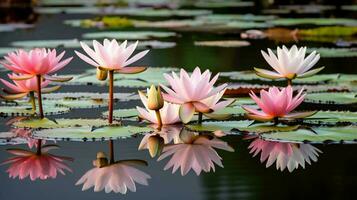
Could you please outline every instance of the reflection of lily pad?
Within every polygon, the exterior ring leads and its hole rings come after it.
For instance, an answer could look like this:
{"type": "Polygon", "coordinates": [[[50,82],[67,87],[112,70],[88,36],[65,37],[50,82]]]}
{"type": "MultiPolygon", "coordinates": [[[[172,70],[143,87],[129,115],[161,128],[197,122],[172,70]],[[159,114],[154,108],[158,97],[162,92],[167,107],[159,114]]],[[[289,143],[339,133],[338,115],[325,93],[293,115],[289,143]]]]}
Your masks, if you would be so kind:
{"type": "Polygon", "coordinates": [[[84,38],[91,39],[106,38],[126,40],[142,40],[154,38],[163,38],[172,37],[176,36],[176,33],[172,32],[164,32],[144,31],[112,31],[110,32],[101,32],[85,33],[83,36],[84,38]]]}
{"type": "Polygon", "coordinates": [[[88,127],[65,128],[51,129],[46,129],[34,132],[33,135],[34,138],[49,139],[59,140],[78,141],[95,141],[108,140],[113,139],[111,140],[127,138],[135,134],[152,131],[152,129],[147,127],[127,126],[107,126],[101,128],[95,129],[88,127]]]}
{"type": "Polygon", "coordinates": [[[108,124],[108,121],[104,119],[63,119],[65,118],[52,120],[45,118],[43,119],[30,119],[18,121],[13,123],[13,126],[19,128],[34,128],[32,129],[45,128],[47,129],[52,128],[60,128],[69,127],[88,126],[96,126],[94,127],[104,126],[108,124]]]}
{"type": "MultiPolygon", "coordinates": [[[[118,119],[134,117],[138,116],[138,112],[136,108],[133,108],[129,109],[118,109],[113,111],[113,117],[114,119],[118,119]]],[[[102,114],[104,117],[108,117],[108,111],[107,111],[102,114]]]]}
{"type": "Polygon", "coordinates": [[[325,92],[321,93],[310,93],[306,95],[305,100],[307,102],[317,103],[328,104],[353,104],[357,103],[357,93],[351,92],[352,93],[347,93],[329,92],[325,92]]]}
{"type": "Polygon", "coordinates": [[[0,145],[11,145],[26,144],[28,142],[25,138],[21,137],[17,137],[17,134],[13,132],[0,132],[0,145]]]}
{"type": "Polygon", "coordinates": [[[196,131],[208,131],[210,132],[219,130],[228,133],[226,134],[232,133],[233,128],[234,129],[237,129],[245,127],[247,127],[254,121],[247,120],[243,120],[241,121],[214,121],[204,122],[200,125],[196,124],[190,124],[185,126],[189,128],[190,129],[196,131]]]}
{"type": "Polygon", "coordinates": [[[251,44],[247,41],[235,40],[223,40],[221,41],[196,41],[193,43],[197,46],[201,46],[218,47],[241,47],[248,46],[251,44]]]}
{"type": "Polygon", "coordinates": [[[356,134],[357,126],[347,126],[345,127],[319,127],[313,128],[314,132],[310,130],[300,129],[295,131],[281,132],[262,134],[261,137],[266,140],[278,141],[295,142],[304,142],[319,143],[327,141],[338,142],[342,141],[347,142],[353,142],[357,141],[357,132],[356,134]]]}
{"type": "Polygon", "coordinates": [[[357,112],[352,112],[334,111],[320,111],[310,117],[304,119],[308,122],[326,123],[333,124],[341,122],[357,123],[357,112]]]}

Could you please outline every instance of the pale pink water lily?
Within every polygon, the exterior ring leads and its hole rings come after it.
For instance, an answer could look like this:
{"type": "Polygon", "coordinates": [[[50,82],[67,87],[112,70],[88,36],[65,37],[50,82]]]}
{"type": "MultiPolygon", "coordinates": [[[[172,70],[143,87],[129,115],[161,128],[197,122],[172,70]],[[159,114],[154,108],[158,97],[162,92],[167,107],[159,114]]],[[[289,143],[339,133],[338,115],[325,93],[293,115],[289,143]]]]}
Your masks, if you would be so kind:
{"type": "Polygon", "coordinates": [[[125,41],[119,45],[119,43],[115,39],[111,40],[105,39],[102,45],[97,41],[93,39],[93,44],[94,50],[90,48],[87,44],[81,42],[82,49],[90,56],[88,57],[76,51],[75,53],[83,60],[89,64],[97,67],[97,78],[102,81],[107,79],[109,73],[109,98],[108,111],[109,109],[108,120],[109,124],[112,124],[113,120],[113,110],[114,104],[113,100],[114,80],[114,71],[119,73],[128,74],[139,73],[145,71],[147,67],[126,67],[129,65],[137,61],[143,57],[147,54],[149,50],[143,51],[130,58],[129,58],[133,53],[137,47],[138,41],[136,43],[132,44],[127,47],[127,41],[125,41]]]}
{"type": "Polygon", "coordinates": [[[227,84],[223,84],[217,87],[213,87],[218,78],[219,74],[218,74],[211,79],[211,72],[208,70],[202,73],[200,69],[196,67],[191,76],[183,69],[181,69],[179,77],[175,72],[172,72],[172,77],[168,74],[164,74],[165,79],[167,80],[171,88],[161,85],[161,87],[168,93],[163,95],[165,100],[172,103],[180,104],[179,116],[183,123],[188,123],[192,118],[195,112],[204,113],[210,113],[214,111],[213,109],[214,105],[205,105],[204,101],[210,102],[214,102],[214,97],[213,96],[217,95],[226,88],[227,84]],[[207,100],[208,98],[212,98],[212,100],[207,100]]]}
{"type": "MultiPolygon", "coordinates": [[[[12,73],[14,74],[8,74],[8,78],[12,79],[13,83],[10,82],[3,79],[0,79],[0,80],[8,89],[4,88],[3,91],[10,95],[5,95],[0,97],[9,100],[18,99],[23,97],[29,94],[29,93],[33,93],[37,92],[37,78],[35,77],[25,80],[16,80],[23,75],[19,75],[12,73]]],[[[47,80],[45,80],[41,82],[41,89],[42,93],[49,93],[57,90],[60,89],[60,86],[55,86],[46,88],[51,81],[47,80]]]]}
{"type": "Polygon", "coordinates": [[[276,169],[282,171],[287,168],[289,172],[291,172],[299,167],[305,168],[305,162],[311,165],[312,161],[317,163],[319,153],[323,153],[320,150],[310,144],[285,143],[281,142],[267,141],[257,138],[249,145],[250,152],[254,157],[261,153],[260,159],[261,163],[266,161],[266,167],[269,167],[275,163],[276,163],[276,169]]]}
{"type": "Polygon", "coordinates": [[[61,69],[69,63],[72,59],[72,57],[66,59],[62,61],[61,60],[66,52],[64,50],[59,56],[54,48],[53,50],[44,48],[40,49],[36,48],[29,51],[21,50],[22,49],[10,53],[4,57],[6,61],[5,63],[1,63],[5,67],[12,71],[21,75],[12,76],[11,78],[14,80],[25,80],[30,79],[36,77],[38,101],[40,118],[44,118],[43,108],[42,108],[41,85],[43,79],[53,81],[64,82],[68,81],[72,79],[72,77],[66,77],[50,76],[54,73],[61,69]]]}
{"type": "Polygon", "coordinates": [[[47,49],[43,48],[41,49],[38,48],[27,51],[20,49],[14,52],[9,53],[8,55],[4,57],[6,61],[5,63],[0,63],[13,72],[23,74],[16,77],[17,80],[22,79],[29,79],[35,76],[40,75],[49,80],[56,81],[65,81],[70,78],[51,77],[49,75],[54,73],[66,66],[72,59],[72,57],[66,59],[61,61],[65,53],[65,51],[58,55],[57,54],[56,49],[47,49]]]}
{"type": "MultiPolygon", "coordinates": [[[[180,105],[173,104],[166,102],[164,102],[164,106],[159,110],[161,118],[162,123],[163,125],[174,124],[180,122],[179,115],[178,116],[179,110],[180,105]]],[[[148,107],[148,100],[147,96],[143,93],[139,91],[139,95],[142,102],[145,107],[146,108],[144,108],[138,106],[136,107],[139,113],[139,117],[148,121],[152,123],[157,124],[159,123],[156,114],[154,110],[150,110],[148,107]]]]}
{"type": "Polygon", "coordinates": [[[270,87],[267,92],[266,90],[260,90],[260,98],[255,95],[254,92],[249,93],[251,97],[257,104],[261,110],[254,109],[248,106],[243,106],[241,107],[249,113],[246,115],[248,118],[260,121],[269,121],[274,120],[278,118],[285,118],[289,119],[304,118],[312,115],[316,113],[316,111],[298,112],[290,113],[303,102],[305,95],[303,92],[304,89],[301,89],[297,95],[293,97],[293,90],[291,86],[287,86],[287,87],[280,90],[276,87],[270,87]]]}
{"type": "Polygon", "coordinates": [[[159,161],[171,156],[171,158],[164,168],[166,170],[172,167],[172,173],[175,173],[181,167],[181,175],[184,176],[192,169],[198,176],[202,171],[206,172],[215,171],[215,164],[223,168],[222,159],[218,154],[215,149],[220,149],[231,152],[235,150],[231,147],[224,141],[215,137],[207,136],[203,135],[199,136],[194,134],[186,134],[181,141],[177,143],[172,145],[168,145],[164,147],[162,155],[158,158],[158,162],[159,161]]]}
{"type": "Polygon", "coordinates": [[[93,44],[94,49],[91,49],[88,45],[83,42],[80,43],[83,49],[89,57],[86,56],[79,52],[75,51],[75,52],[81,59],[89,64],[109,71],[114,70],[117,72],[127,74],[134,73],[138,73],[143,71],[147,68],[143,67],[126,67],[129,65],[137,61],[145,56],[149,51],[149,50],[142,51],[135,55],[130,58],[130,57],[134,52],[138,44],[138,41],[128,46],[126,40],[120,44],[114,39],[112,40],[104,39],[103,45],[94,39],[93,44]]]}
{"type": "Polygon", "coordinates": [[[92,169],[87,172],[77,181],[76,185],[80,185],[83,184],[82,191],[87,190],[92,187],[94,187],[94,191],[97,192],[104,190],[107,193],[113,192],[117,193],[126,194],[128,190],[134,192],[136,191],[136,183],[143,185],[148,185],[148,181],[151,177],[146,173],[136,168],[135,166],[140,165],[147,165],[146,162],[138,160],[122,160],[106,166],[100,167],[96,167],[92,169]]]}
{"type": "Polygon", "coordinates": [[[289,80],[296,78],[300,78],[312,76],[322,70],[325,67],[321,67],[316,69],[310,70],[318,61],[320,59],[320,55],[314,51],[306,58],[305,55],[307,47],[302,47],[298,49],[296,45],[294,45],[289,49],[284,46],[282,48],[278,47],[277,50],[277,57],[272,50],[268,48],[268,54],[262,50],[261,52],[264,58],[268,63],[275,71],[272,71],[258,68],[254,68],[257,74],[262,77],[272,79],[285,78],[289,80]]]}
{"type": "Polygon", "coordinates": [[[15,178],[24,179],[29,176],[32,181],[39,179],[44,180],[47,179],[52,178],[52,179],[56,178],[58,173],[65,175],[65,171],[73,172],[64,161],[73,161],[73,159],[68,157],[58,156],[48,153],[48,151],[52,149],[57,148],[55,145],[44,145],[41,149],[41,153],[26,150],[18,149],[12,149],[6,150],[15,156],[6,160],[1,163],[2,165],[9,164],[10,165],[7,171],[10,178],[15,178]]]}

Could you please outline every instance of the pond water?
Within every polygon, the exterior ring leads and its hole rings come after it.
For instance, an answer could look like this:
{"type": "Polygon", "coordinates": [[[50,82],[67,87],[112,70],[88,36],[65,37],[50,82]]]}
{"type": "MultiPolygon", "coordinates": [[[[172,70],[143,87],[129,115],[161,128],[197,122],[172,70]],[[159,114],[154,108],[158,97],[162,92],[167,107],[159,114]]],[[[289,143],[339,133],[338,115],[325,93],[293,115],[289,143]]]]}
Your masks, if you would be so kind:
{"type": "MultiPolygon", "coordinates": [[[[56,142],[49,140],[45,144],[55,144],[61,147],[50,152],[55,155],[71,157],[74,161],[65,161],[73,172],[65,171],[65,175],[59,174],[54,178],[33,181],[28,177],[24,179],[10,178],[7,171],[9,164],[0,166],[0,178],[1,182],[0,199],[7,200],[27,198],[34,199],[166,199],[295,199],[319,198],[328,199],[354,199],[354,190],[357,185],[357,146],[353,144],[356,140],[357,136],[348,136],[349,140],[332,134],[335,140],[328,139],[299,143],[293,143],[286,138],[280,138],[283,142],[264,140],[259,135],[247,134],[232,129],[243,125],[238,122],[222,122],[214,124],[223,129],[230,129],[225,136],[194,132],[196,122],[192,122],[191,131],[176,126],[168,131],[164,128],[159,134],[164,137],[171,137],[172,141],[183,135],[193,140],[198,138],[218,142],[218,146],[197,144],[197,148],[182,145],[173,150],[165,159],[152,158],[147,149],[138,150],[140,143],[148,139],[143,133],[113,141],[115,160],[137,159],[146,161],[148,166],[137,167],[149,175],[148,185],[136,184],[136,192],[116,193],[94,192],[92,188],[82,192],[82,185],[74,185],[87,171],[93,168],[92,161],[96,159],[97,152],[109,152],[107,136],[99,137],[94,141],[89,137],[79,137],[75,127],[59,130],[56,142]],[[190,166],[190,159],[195,156],[199,161],[193,165],[197,171],[202,170],[199,175],[192,170],[186,174],[181,172],[182,168],[190,166]],[[181,168],[172,174],[172,167],[165,169],[169,162],[181,164],[181,168]],[[279,170],[273,157],[278,157],[279,165],[285,170],[279,170]],[[263,148],[255,157],[252,148],[263,148]],[[296,154],[285,155],[291,148],[296,154]],[[208,172],[207,167],[213,165],[215,169],[208,172]],[[219,166],[219,156],[224,167],[219,166]],[[69,141],[72,136],[76,141],[69,141]],[[189,158],[184,158],[186,152],[189,158]],[[267,162],[272,162],[268,168],[267,162]]],[[[74,20],[95,19],[102,14],[87,10],[73,11],[63,11],[59,12],[48,10],[54,7],[43,7],[35,12],[34,27],[0,32],[0,54],[4,55],[16,47],[27,49],[46,45],[59,51],[66,50],[66,57],[74,56],[73,61],[58,73],[62,75],[71,75],[77,78],[70,84],[66,84],[57,92],[66,93],[63,97],[83,93],[91,98],[96,93],[101,93],[102,103],[91,100],[73,103],[72,109],[68,112],[50,104],[46,106],[47,111],[56,113],[58,108],[61,114],[45,114],[50,119],[75,118],[98,119],[106,109],[107,86],[95,84],[94,79],[79,79],[80,75],[93,76],[87,71],[93,68],[78,58],[73,50],[81,51],[78,41],[95,39],[102,40],[102,37],[91,38],[88,33],[112,31],[132,31],[171,32],[177,35],[165,37],[152,36],[140,41],[152,41],[140,49],[150,49],[150,53],[134,64],[138,66],[147,66],[160,69],[148,75],[157,79],[153,83],[161,83],[165,79],[161,75],[170,71],[165,68],[183,68],[191,72],[197,66],[203,69],[208,69],[215,73],[223,73],[218,83],[229,82],[231,89],[240,84],[249,89],[257,89],[252,84],[284,85],[284,82],[270,82],[253,78],[244,80],[244,76],[250,76],[255,73],[242,74],[236,73],[231,76],[227,72],[253,70],[253,67],[269,68],[260,51],[269,48],[273,49],[284,44],[290,47],[294,44],[319,49],[348,49],[346,54],[354,54],[354,56],[338,56],[338,52],[330,51],[322,55],[316,67],[326,66],[320,74],[330,74],[317,80],[297,82],[297,86],[305,84],[314,86],[318,81],[318,92],[333,92],[342,90],[356,95],[356,76],[352,77],[349,85],[332,84],[335,74],[356,74],[356,35],[323,41],[316,39],[293,39],[275,35],[284,34],[284,30],[276,29],[273,35],[263,39],[242,39],[240,33],[250,29],[267,29],[253,26],[247,29],[227,27],[208,30],[212,24],[167,28],[144,27],[142,21],[160,21],[172,19],[181,20],[198,18],[193,16],[155,16],[155,10],[148,16],[140,16],[140,10],[126,16],[142,22],[135,22],[137,27],[110,28],[84,27],[74,25],[74,20]],[[237,47],[226,47],[198,45],[196,41],[223,41],[221,40],[240,41],[244,40],[250,43],[237,47]],[[46,40],[42,44],[30,41],[46,40]],[[90,108],[92,103],[102,106],[90,108]],[[50,44],[49,39],[55,44],[50,44]]],[[[351,104],[345,104],[344,99],[341,104],[316,104],[312,101],[304,103],[300,109],[315,110],[313,109],[348,111],[352,115],[341,120],[328,123],[325,116],[312,121],[308,126],[316,127],[325,126],[341,128],[349,127],[356,131],[356,101],[354,96],[351,104]]],[[[116,100],[114,109],[129,109],[143,105],[137,95],[137,90],[149,87],[148,80],[141,81],[139,76],[139,82],[127,81],[117,82],[113,92],[127,95],[116,100]]],[[[7,135],[14,117],[4,116],[0,121],[0,161],[6,160],[13,156],[5,151],[10,148],[29,149],[26,139],[17,139],[7,135]]],[[[282,18],[319,18],[331,16],[333,12],[336,18],[348,18],[352,20],[352,28],[357,26],[355,11],[327,10],[322,13],[284,14],[282,18]]],[[[231,8],[204,8],[190,6],[185,9],[204,9],[214,13],[202,15],[212,17],[216,14],[262,14],[263,10],[257,7],[231,8]]],[[[144,127],[148,124],[137,122],[131,110],[122,123],[134,127],[139,124],[144,127]]],[[[233,98],[247,100],[248,93],[236,88],[233,98]]],[[[308,23],[284,27],[290,30],[317,27],[308,23]]],[[[16,115],[15,111],[4,111],[4,107],[12,105],[2,100],[2,114],[7,115],[16,115]]],[[[47,96],[44,101],[61,104],[61,98],[47,96]]],[[[243,113],[234,116],[234,121],[244,120],[243,113]]],[[[1,78],[7,78],[8,71],[1,70],[1,78]]],[[[130,32],[119,39],[134,37],[130,32]]],[[[332,96],[336,93],[330,93],[331,101],[339,101],[332,96]]],[[[45,163],[33,163],[39,168],[45,163]]]]}

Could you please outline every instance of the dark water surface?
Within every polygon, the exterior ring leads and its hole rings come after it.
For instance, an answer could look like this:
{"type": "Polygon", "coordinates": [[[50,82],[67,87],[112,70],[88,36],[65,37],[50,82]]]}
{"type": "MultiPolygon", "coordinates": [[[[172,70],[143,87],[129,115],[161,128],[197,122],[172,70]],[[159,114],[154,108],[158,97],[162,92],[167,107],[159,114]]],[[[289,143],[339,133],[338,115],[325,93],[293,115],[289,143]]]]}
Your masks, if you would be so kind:
{"type": "MultiPolygon", "coordinates": [[[[234,148],[236,152],[217,151],[223,160],[224,169],[216,166],[216,172],[206,173],[202,172],[199,176],[192,172],[182,177],[178,170],[174,175],[170,170],[163,171],[168,159],[158,162],[150,157],[147,151],[137,151],[142,136],[129,139],[115,141],[115,151],[117,159],[142,159],[147,161],[149,166],[142,169],[153,177],[149,181],[149,186],[137,185],[137,193],[129,192],[125,195],[110,193],[87,191],[81,192],[81,186],[74,186],[75,182],[88,170],[92,168],[92,161],[98,151],[107,151],[107,142],[57,142],[62,147],[53,154],[73,157],[75,161],[69,164],[74,173],[69,173],[64,176],[60,175],[55,179],[49,179],[45,181],[37,181],[10,179],[6,171],[7,166],[0,166],[0,200],[36,199],[51,199],[55,200],[76,199],[96,200],[101,199],[169,199],[173,200],[186,199],[339,199],[355,199],[357,180],[357,145],[313,145],[322,151],[317,162],[312,162],[312,166],[307,164],[305,169],[299,168],[290,173],[286,170],[282,172],[275,169],[275,164],[267,169],[259,160],[259,155],[253,158],[247,149],[251,141],[242,139],[238,136],[229,136],[222,138],[234,148]]],[[[215,72],[244,70],[267,66],[260,53],[260,49],[273,48],[277,45],[274,41],[265,40],[251,41],[252,45],[247,47],[233,48],[199,47],[193,45],[193,41],[209,39],[235,39],[238,35],[218,35],[203,33],[182,33],[180,37],[174,39],[178,46],[170,49],[154,49],[138,63],[156,67],[181,67],[191,71],[196,65],[202,68],[208,68],[215,72]]],[[[21,40],[58,39],[69,39],[76,38],[81,39],[81,35],[86,32],[99,31],[95,29],[82,29],[63,25],[63,20],[90,17],[86,15],[69,15],[58,14],[54,15],[41,15],[34,29],[0,33],[0,46],[9,46],[11,42],[21,40]]],[[[318,66],[327,66],[323,73],[357,73],[357,68],[353,66],[356,62],[356,58],[323,58],[319,61],[318,66]]],[[[75,56],[72,49],[68,49],[66,55],[76,57],[61,73],[80,73],[90,67],[75,56]]],[[[98,109],[82,109],[72,111],[59,117],[72,117],[97,118],[106,108],[98,109]]],[[[62,88],[61,92],[76,91],[107,92],[107,87],[89,86],[70,86],[62,88]]],[[[4,160],[11,155],[4,151],[10,146],[0,146],[0,160],[4,160]]],[[[133,107],[141,102],[134,103],[117,103],[116,108],[133,107]]],[[[297,44],[315,47],[321,46],[321,43],[311,43],[301,42],[297,44]]],[[[3,124],[10,118],[1,119],[1,129],[5,132],[8,128],[3,124]]],[[[137,91],[133,89],[116,88],[116,91],[137,91]]],[[[18,145],[22,148],[26,149],[26,145],[18,145]]],[[[4,78],[4,72],[0,75],[4,78]]]]}

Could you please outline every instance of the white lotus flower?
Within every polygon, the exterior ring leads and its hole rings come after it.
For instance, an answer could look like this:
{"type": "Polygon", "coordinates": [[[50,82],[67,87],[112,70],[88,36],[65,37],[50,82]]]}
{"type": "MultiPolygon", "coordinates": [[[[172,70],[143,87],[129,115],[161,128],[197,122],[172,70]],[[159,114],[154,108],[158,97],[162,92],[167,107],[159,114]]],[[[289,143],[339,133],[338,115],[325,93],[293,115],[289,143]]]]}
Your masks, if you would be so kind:
{"type": "Polygon", "coordinates": [[[272,71],[258,68],[254,68],[257,75],[266,78],[272,79],[285,78],[290,80],[296,78],[301,78],[311,76],[321,71],[325,67],[321,67],[316,69],[310,70],[318,61],[320,59],[320,55],[314,51],[309,55],[305,59],[306,47],[301,47],[299,50],[296,45],[295,45],[288,49],[284,46],[282,48],[278,47],[277,50],[277,57],[272,50],[268,48],[268,54],[262,50],[261,52],[264,58],[268,63],[275,71],[272,71]]]}
{"type": "Polygon", "coordinates": [[[93,44],[94,50],[89,47],[88,45],[83,42],[80,43],[83,49],[88,55],[88,57],[76,51],[75,52],[81,59],[89,64],[102,69],[109,70],[114,70],[120,73],[138,73],[145,70],[145,67],[125,67],[135,62],[143,57],[147,54],[149,50],[142,51],[134,56],[129,58],[133,53],[137,47],[138,41],[126,47],[127,43],[126,40],[119,45],[115,39],[112,40],[104,39],[103,45],[94,39],[93,44]]]}
{"type": "Polygon", "coordinates": [[[299,167],[305,168],[305,162],[311,165],[311,161],[317,162],[318,158],[318,154],[323,152],[318,149],[310,144],[285,143],[281,142],[267,141],[257,138],[249,145],[250,152],[254,157],[261,152],[260,160],[262,163],[267,159],[266,167],[270,167],[276,161],[276,169],[283,171],[286,167],[290,173],[291,172],[299,167]]]}
{"type": "Polygon", "coordinates": [[[172,145],[168,145],[164,147],[162,155],[158,158],[158,162],[159,161],[167,157],[172,156],[171,158],[164,168],[166,170],[172,167],[172,173],[175,173],[181,167],[181,175],[184,176],[192,169],[198,176],[202,171],[206,172],[215,171],[215,164],[223,168],[222,159],[218,154],[215,149],[220,149],[232,152],[235,150],[231,147],[224,141],[215,137],[211,138],[204,135],[200,135],[190,134],[191,132],[182,137],[181,135],[182,142],[172,145]]]}
{"type": "MultiPolygon", "coordinates": [[[[164,125],[170,124],[174,124],[180,122],[179,115],[179,110],[180,106],[176,104],[172,104],[167,102],[164,102],[164,104],[163,108],[161,108],[159,112],[160,112],[162,123],[164,125]]],[[[140,117],[152,123],[157,124],[158,124],[158,122],[155,111],[148,108],[148,99],[144,93],[140,92],[139,91],[139,95],[141,99],[141,100],[145,107],[145,109],[141,107],[136,107],[139,113],[140,113],[140,117]]],[[[149,92],[148,89],[147,92],[149,92]]]]}
{"type": "Polygon", "coordinates": [[[141,164],[139,165],[147,164],[143,162],[138,160],[124,160],[102,167],[96,167],[86,172],[76,184],[77,185],[83,184],[82,191],[87,190],[92,187],[94,187],[94,191],[97,192],[101,191],[104,189],[106,193],[112,192],[126,194],[128,190],[135,192],[136,188],[135,182],[144,185],[148,185],[148,179],[152,178],[144,172],[134,167],[134,165],[141,164]]]}

